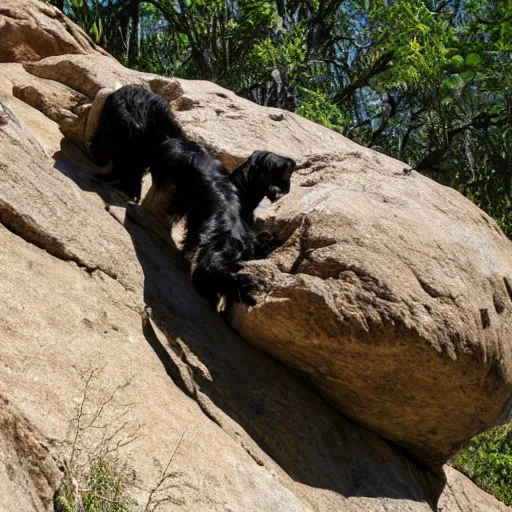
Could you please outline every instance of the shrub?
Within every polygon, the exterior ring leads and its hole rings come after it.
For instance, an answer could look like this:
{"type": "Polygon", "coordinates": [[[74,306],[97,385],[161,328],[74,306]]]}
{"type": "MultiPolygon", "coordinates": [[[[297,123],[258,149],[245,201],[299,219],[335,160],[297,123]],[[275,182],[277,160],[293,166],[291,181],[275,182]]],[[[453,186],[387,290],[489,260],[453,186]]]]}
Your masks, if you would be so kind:
{"type": "Polygon", "coordinates": [[[499,500],[508,505],[512,505],[512,424],[495,428],[472,439],[467,447],[459,452],[452,461],[454,466],[474,481],[479,487],[492,494],[499,500]]]}

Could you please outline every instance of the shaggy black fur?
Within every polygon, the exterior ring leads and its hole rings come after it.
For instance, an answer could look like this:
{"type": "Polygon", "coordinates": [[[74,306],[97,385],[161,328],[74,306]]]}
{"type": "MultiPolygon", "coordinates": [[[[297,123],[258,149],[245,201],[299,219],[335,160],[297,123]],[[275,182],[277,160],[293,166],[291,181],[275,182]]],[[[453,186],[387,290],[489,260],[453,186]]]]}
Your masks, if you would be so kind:
{"type": "Polygon", "coordinates": [[[182,130],[165,99],[140,86],[128,85],[108,95],[101,115],[98,128],[91,142],[91,153],[98,165],[105,165],[112,161],[114,167],[109,179],[119,181],[120,187],[131,199],[139,200],[141,193],[141,180],[146,169],[150,168],[154,184],[169,205],[168,214],[187,217],[187,235],[185,248],[192,265],[191,278],[198,291],[215,305],[219,295],[225,295],[227,299],[254,305],[253,293],[258,286],[251,276],[239,273],[241,261],[266,257],[276,244],[274,236],[265,231],[255,236],[252,229],[254,223],[253,210],[266,195],[272,202],[289,192],[291,175],[295,168],[295,161],[269,152],[256,152],[228,177],[227,170],[200,145],[184,139],[182,130]]]}
{"type": "MultiPolygon", "coordinates": [[[[242,217],[247,224],[252,227],[254,223],[254,211],[263,198],[267,197],[273,202],[290,192],[290,184],[291,176],[296,167],[296,163],[293,159],[265,151],[255,151],[250,157],[230,174],[230,180],[236,185],[242,208],[242,217]]],[[[253,258],[258,259],[264,258],[279,245],[274,235],[267,231],[262,231],[255,236],[253,258]]]]}
{"type": "Polygon", "coordinates": [[[111,160],[114,168],[108,178],[119,183],[119,188],[132,199],[139,200],[141,193],[141,182],[145,171],[149,166],[150,160],[156,149],[167,137],[178,138],[183,137],[182,129],[174,117],[169,104],[164,98],[140,86],[134,85],[127,85],[115,91],[107,97],[100,119],[98,128],[91,142],[90,151],[97,165],[107,165],[111,160]]]}
{"type": "Polygon", "coordinates": [[[242,207],[242,214],[245,221],[251,226],[254,222],[253,211],[265,196],[273,202],[290,192],[290,184],[291,176],[296,167],[296,163],[293,159],[265,151],[255,151],[250,157],[230,174],[230,179],[237,187],[242,207]]]}
{"type": "Polygon", "coordinates": [[[175,188],[175,193],[170,205],[169,214],[187,216],[187,234],[185,244],[185,250],[191,261],[191,279],[199,293],[215,306],[219,295],[225,295],[228,300],[244,302],[249,305],[256,305],[252,294],[257,288],[256,281],[249,275],[237,273],[241,268],[240,261],[252,259],[254,235],[241,216],[241,206],[236,188],[227,176],[227,172],[219,161],[214,158],[200,145],[192,141],[168,138],[157,147],[150,168],[156,188],[162,190],[175,188]]]}

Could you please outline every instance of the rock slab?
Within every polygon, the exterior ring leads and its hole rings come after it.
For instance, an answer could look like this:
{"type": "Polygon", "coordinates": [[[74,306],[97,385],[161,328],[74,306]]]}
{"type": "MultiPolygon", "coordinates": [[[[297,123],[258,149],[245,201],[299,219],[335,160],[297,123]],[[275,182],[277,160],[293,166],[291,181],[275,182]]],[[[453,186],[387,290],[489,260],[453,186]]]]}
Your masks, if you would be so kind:
{"type": "Polygon", "coordinates": [[[35,61],[48,56],[67,54],[81,54],[92,53],[104,55],[108,55],[104,50],[97,46],[85,32],[73,23],[56,8],[43,1],[35,0],[2,0],[0,7],[0,62],[18,62],[35,61]]]}
{"type": "MultiPolygon", "coordinates": [[[[94,167],[76,145],[62,139],[59,129],[80,146],[85,119],[96,91],[116,83],[143,83],[171,99],[187,133],[207,146],[231,167],[256,149],[272,149],[297,158],[300,165],[291,194],[264,213],[262,221],[279,233],[283,246],[268,261],[251,264],[251,271],[261,276],[266,287],[255,310],[233,311],[233,322],[254,344],[260,341],[251,316],[266,306],[281,337],[285,302],[303,309],[302,290],[315,309],[324,300],[318,325],[308,326],[314,336],[335,333],[323,339],[325,354],[339,355],[341,343],[362,357],[351,366],[336,359],[358,393],[357,364],[367,376],[363,362],[389,345],[396,350],[377,360],[393,366],[393,359],[418,364],[403,353],[422,354],[410,340],[415,318],[408,294],[420,292],[406,271],[404,281],[412,290],[401,296],[382,262],[389,255],[390,268],[396,268],[396,250],[379,256],[383,246],[365,240],[376,236],[379,213],[387,230],[391,222],[381,202],[392,206],[404,228],[402,249],[409,249],[419,237],[399,214],[402,207],[415,219],[427,220],[413,212],[407,180],[422,177],[403,175],[403,165],[290,113],[258,107],[211,83],[174,80],[131,71],[93,49],[73,50],[66,56],[57,43],[51,51],[28,58],[12,54],[0,68],[0,270],[0,441],[1,510],[51,511],[51,498],[60,478],[62,464],[73,453],[77,412],[88,388],[85,412],[91,419],[101,410],[103,429],[91,429],[81,437],[79,453],[90,456],[101,441],[125,417],[119,454],[137,474],[134,496],[143,506],[162,475],[168,485],[156,494],[162,511],[337,511],[420,512],[440,508],[456,512],[509,510],[452,469],[428,471],[372,433],[349,422],[281,364],[248,345],[199,298],[188,281],[186,265],[162,226],[141,207],[130,205],[116,191],[91,178],[94,167]],[[344,191],[362,202],[361,214],[338,207],[344,191]],[[377,269],[366,279],[353,244],[360,248],[377,269]],[[360,335],[364,319],[381,338],[360,335]],[[340,326],[353,329],[354,339],[348,340],[340,326]],[[346,256],[338,249],[347,230],[346,256]],[[388,328],[392,319],[398,324],[396,333],[388,328]],[[352,232],[361,225],[358,242],[352,232]],[[405,206],[395,204],[403,194],[405,206]]],[[[441,349],[439,358],[467,388],[470,407],[481,393],[485,409],[474,412],[485,423],[507,396],[507,351],[499,336],[493,349],[487,341],[500,325],[491,310],[480,344],[470,340],[467,354],[455,336],[448,360],[441,349]],[[482,378],[481,365],[495,361],[499,350],[505,371],[491,370],[482,378]],[[470,352],[466,381],[454,370],[470,352]],[[490,382],[496,385],[494,402],[479,390],[490,382]],[[486,347],[485,357],[477,348],[486,347]]],[[[426,432],[404,413],[393,426],[384,414],[381,434],[409,447],[414,456],[441,457],[430,445],[439,440],[444,455],[448,440],[458,439],[473,423],[463,414],[452,432],[435,411],[445,398],[433,399],[439,388],[426,378],[422,406],[438,417],[440,432],[426,432]],[[403,424],[415,426],[410,445],[403,424]]],[[[464,250],[474,248],[474,229],[493,247],[489,257],[483,246],[475,279],[481,287],[482,259],[502,273],[501,254],[509,251],[499,232],[470,206],[460,214],[458,227],[469,232],[464,250]]],[[[73,34],[65,17],[56,17],[38,0],[11,3],[7,21],[0,13],[0,24],[23,18],[28,8],[39,24],[54,23],[56,42],[73,34]]],[[[276,356],[302,371],[341,411],[347,406],[337,381],[328,388],[332,374],[309,373],[298,350],[284,354],[282,339],[276,339],[276,356]]],[[[404,392],[377,388],[384,411],[400,410],[396,402],[404,392]]],[[[421,201],[430,183],[434,191],[423,203],[436,199],[442,189],[428,180],[412,186],[421,201]]],[[[431,340],[443,340],[437,327],[420,340],[425,352],[437,351],[431,340]]],[[[357,405],[346,413],[367,426],[374,417],[357,405]]],[[[30,44],[19,48],[43,48],[48,34],[36,28],[30,44]]],[[[442,292],[442,310],[436,318],[454,318],[457,312],[442,292]]],[[[321,370],[328,369],[322,356],[296,344],[321,370]]],[[[496,314],[507,315],[508,302],[492,291],[496,314]]],[[[441,280],[434,271],[435,282],[417,286],[435,291],[441,280]]],[[[463,295],[462,312],[478,303],[463,295]]],[[[458,216],[451,211],[432,218],[437,221],[458,216]]],[[[299,321],[292,334],[302,343],[299,321]]],[[[423,258],[417,257],[410,266],[421,269],[423,258]]],[[[435,204],[447,209],[447,197],[435,204]]],[[[432,298],[432,315],[440,308],[432,298]]],[[[446,382],[446,391],[458,396],[446,382]]],[[[433,235],[427,230],[426,247],[433,235]]]]}

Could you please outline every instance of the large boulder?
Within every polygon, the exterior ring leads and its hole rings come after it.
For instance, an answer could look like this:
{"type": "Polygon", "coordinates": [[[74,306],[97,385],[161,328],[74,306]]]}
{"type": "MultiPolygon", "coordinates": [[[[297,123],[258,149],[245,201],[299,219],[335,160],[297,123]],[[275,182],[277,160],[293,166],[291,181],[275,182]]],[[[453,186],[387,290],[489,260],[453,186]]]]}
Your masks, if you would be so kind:
{"type": "Polygon", "coordinates": [[[249,270],[260,279],[263,289],[255,309],[236,305],[231,312],[231,322],[244,338],[302,373],[333,404],[358,423],[403,446],[423,462],[432,466],[446,461],[461,444],[496,421],[512,393],[512,245],[493,220],[455,190],[440,185],[407,168],[405,164],[358,145],[325,128],[288,112],[256,106],[213,84],[180,80],[184,94],[176,103],[177,115],[189,136],[201,141],[231,168],[256,149],[267,149],[295,157],[299,163],[290,194],[262,213],[261,224],[277,233],[282,245],[268,260],[248,263],[249,270]]]}
{"type": "Polygon", "coordinates": [[[41,0],[2,0],[0,7],[0,62],[14,62],[35,61],[48,56],[66,54],[82,54],[91,53],[107,55],[105,51],[95,44],[85,32],[74,24],[56,8],[41,0]]]}
{"type": "Polygon", "coordinates": [[[512,244],[501,232],[496,223],[456,191],[441,186],[414,172],[405,171],[399,162],[384,167],[362,152],[309,158],[297,173],[291,193],[265,216],[267,226],[277,232],[283,245],[268,261],[251,263],[250,269],[263,283],[264,291],[255,309],[235,307],[231,319],[238,332],[255,344],[303,373],[320,392],[354,421],[407,448],[428,465],[444,462],[461,444],[496,421],[510,397],[512,386],[512,244]]]}

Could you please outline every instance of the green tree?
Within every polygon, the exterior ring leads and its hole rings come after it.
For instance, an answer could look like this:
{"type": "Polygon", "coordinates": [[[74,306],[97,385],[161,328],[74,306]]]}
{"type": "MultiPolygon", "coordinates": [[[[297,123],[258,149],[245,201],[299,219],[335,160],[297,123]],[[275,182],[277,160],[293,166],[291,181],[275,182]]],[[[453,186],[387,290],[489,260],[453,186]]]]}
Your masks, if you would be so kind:
{"type": "Polygon", "coordinates": [[[262,105],[286,108],[339,131],[358,142],[405,161],[421,172],[458,189],[495,217],[505,231],[512,236],[511,159],[512,0],[148,0],[54,0],[112,54],[129,66],[162,74],[213,80],[262,105]]]}
{"type": "Polygon", "coordinates": [[[54,4],[85,30],[95,42],[103,47],[124,64],[134,67],[139,63],[141,51],[139,34],[140,22],[141,0],[53,0],[49,2],[54,4]]]}

